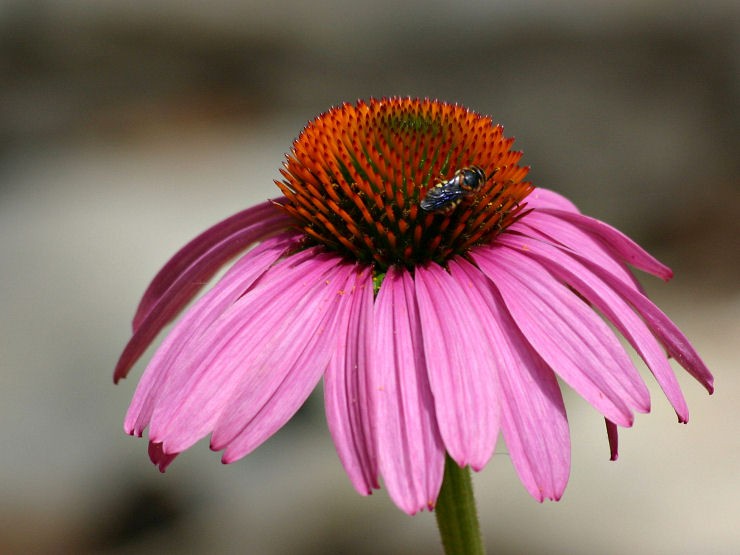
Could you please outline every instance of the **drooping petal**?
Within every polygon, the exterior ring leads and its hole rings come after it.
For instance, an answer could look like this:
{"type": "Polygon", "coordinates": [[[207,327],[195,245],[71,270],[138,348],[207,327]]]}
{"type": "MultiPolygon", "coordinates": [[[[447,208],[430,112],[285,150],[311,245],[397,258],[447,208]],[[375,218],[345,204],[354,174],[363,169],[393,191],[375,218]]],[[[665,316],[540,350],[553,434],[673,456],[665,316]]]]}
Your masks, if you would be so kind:
{"type": "Polygon", "coordinates": [[[601,311],[630,343],[647,364],[677,413],[680,422],[688,422],[688,408],[675,375],[666,357],[663,347],[656,340],[648,327],[629,304],[615,291],[565,251],[541,241],[528,239],[520,236],[509,235],[500,237],[499,244],[506,245],[536,259],[540,263],[557,278],[577,291],[589,302],[601,311]]]}
{"type": "Polygon", "coordinates": [[[583,254],[602,266],[621,279],[627,284],[637,290],[642,291],[642,287],[625,263],[614,257],[613,252],[597,238],[590,235],[571,223],[546,212],[535,210],[514,225],[510,229],[528,237],[541,238],[583,254]]]}
{"type": "Polygon", "coordinates": [[[577,253],[570,253],[586,267],[630,303],[643,319],[652,332],[664,346],[668,352],[683,368],[706,388],[709,393],[713,393],[713,376],[689,341],[676,325],[654,304],[644,295],[628,287],[622,282],[598,265],[577,253]]]}
{"type": "MultiPolygon", "coordinates": [[[[284,221],[280,227],[284,227],[285,218],[275,210],[273,203],[268,201],[241,211],[216,224],[200,234],[185,245],[163,266],[150,283],[142,297],[133,319],[133,331],[138,330],[147,315],[176,281],[184,274],[193,268],[200,258],[208,253],[213,248],[241,231],[261,223],[278,219],[284,221]]],[[[257,229],[253,230],[259,233],[257,229]]]]}
{"type": "Polygon", "coordinates": [[[249,210],[232,217],[234,221],[221,228],[217,225],[194,240],[194,245],[186,245],[157,276],[142,300],[135,319],[134,332],[120,357],[114,373],[114,383],[124,378],[132,366],[151,343],[164,326],[170,322],[221,267],[225,263],[238,253],[254,243],[288,227],[290,220],[284,215],[276,212],[274,208],[268,213],[264,205],[258,205],[247,217],[243,216],[249,210]],[[233,231],[233,227],[238,224],[242,226],[233,231]]]}
{"type": "MultiPolygon", "coordinates": [[[[288,257],[272,268],[259,284],[233,304],[204,332],[197,342],[186,345],[175,362],[184,377],[164,395],[153,411],[149,436],[152,441],[163,442],[165,453],[182,451],[211,431],[232,400],[238,388],[258,387],[262,404],[269,395],[266,389],[277,387],[282,380],[287,358],[283,359],[276,349],[285,343],[285,336],[296,334],[293,323],[305,323],[307,318],[316,318],[317,298],[329,303],[325,296],[340,262],[336,256],[309,250],[288,257]]],[[[243,418],[232,431],[236,434],[250,418],[243,418]]],[[[260,405],[239,408],[245,411],[259,411],[260,405]]],[[[294,344],[291,353],[305,348],[305,344],[294,344]]]]}
{"type": "Polygon", "coordinates": [[[555,372],[601,413],[622,426],[631,426],[633,419],[632,410],[646,412],[650,409],[649,394],[636,369],[614,335],[597,314],[578,297],[551,276],[541,265],[521,254],[505,247],[494,246],[489,248],[479,248],[471,253],[476,263],[491,280],[502,296],[508,310],[519,328],[536,351],[555,372]]]}
{"type": "Polygon", "coordinates": [[[578,227],[592,237],[598,237],[604,246],[612,252],[618,258],[638,269],[667,281],[673,277],[672,270],[652,256],[635,242],[620,231],[600,220],[594,218],[564,210],[546,209],[545,212],[560,219],[571,223],[578,227]]]}
{"type": "Polygon", "coordinates": [[[353,265],[343,263],[334,268],[313,290],[305,292],[312,300],[292,319],[290,328],[275,331],[275,339],[262,357],[256,356],[247,360],[243,370],[250,376],[242,379],[216,425],[210,447],[215,450],[225,449],[222,459],[223,463],[230,463],[250,453],[276,432],[295,414],[315,388],[328,365],[341,331],[339,325],[344,320],[351,304],[352,291],[356,283],[356,273],[353,265]],[[233,435],[241,424],[242,429],[233,435]]]}
{"type": "Polygon", "coordinates": [[[471,299],[465,294],[458,281],[437,264],[416,267],[414,279],[423,339],[423,345],[430,386],[434,399],[438,426],[448,454],[462,467],[469,465],[475,470],[481,470],[493,454],[499,430],[500,407],[497,371],[493,364],[492,344],[484,333],[485,322],[479,321],[471,299]]]}
{"type": "Polygon", "coordinates": [[[340,323],[339,344],[333,355],[324,377],[324,396],[328,427],[333,439],[340,459],[355,489],[362,495],[367,495],[379,487],[375,435],[370,409],[372,391],[369,383],[369,368],[373,337],[373,305],[374,297],[371,271],[368,267],[358,277],[357,284],[353,292],[346,323],[340,323]]]}
{"type": "Polygon", "coordinates": [[[151,417],[155,405],[165,394],[162,389],[175,390],[190,378],[183,365],[177,366],[176,362],[184,349],[189,347],[199,339],[218,317],[241,296],[288,250],[297,244],[300,236],[292,232],[287,232],[266,240],[241,258],[208,293],[201,298],[186,314],[182,320],[173,328],[148,365],[138,385],[124,422],[124,427],[128,434],[141,436],[151,417]]]}
{"type": "Polygon", "coordinates": [[[442,481],[444,465],[444,447],[436,422],[434,402],[429,386],[422,344],[421,331],[412,278],[406,270],[391,267],[386,274],[375,302],[373,359],[371,365],[371,378],[377,434],[379,467],[390,496],[399,507],[409,514],[434,506],[442,481]]]}
{"type": "Polygon", "coordinates": [[[498,371],[501,394],[503,435],[513,463],[522,482],[531,495],[540,502],[547,498],[556,500],[560,498],[567,484],[570,471],[570,440],[566,412],[561,392],[554,373],[528,343],[511,317],[499,294],[492,289],[489,281],[480,270],[461,258],[450,261],[450,272],[470,298],[479,300],[473,306],[481,321],[489,343],[494,346],[495,366],[498,371]]]}

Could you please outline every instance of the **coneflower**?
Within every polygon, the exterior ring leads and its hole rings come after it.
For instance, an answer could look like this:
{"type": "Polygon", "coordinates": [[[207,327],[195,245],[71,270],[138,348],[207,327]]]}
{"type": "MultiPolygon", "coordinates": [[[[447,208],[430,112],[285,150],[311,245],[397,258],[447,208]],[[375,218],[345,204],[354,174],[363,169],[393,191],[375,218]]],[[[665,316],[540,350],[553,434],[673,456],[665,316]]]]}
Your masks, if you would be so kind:
{"type": "Polygon", "coordinates": [[[435,508],[447,466],[481,470],[492,456],[500,432],[523,485],[536,500],[560,499],[570,474],[570,442],[566,412],[557,376],[605,416],[612,458],[617,458],[617,426],[632,426],[635,413],[651,410],[648,389],[607,321],[630,343],[647,365],[683,423],[689,412],[668,359],[672,357],[711,392],[713,377],[683,334],[646,296],[626,265],[668,280],[672,272],[615,228],[582,214],[564,197],[524,181],[527,171],[499,124],[459,106],[431,100],[393,98],[339,105],[310,122],[295,141],[277,183],[284,196],[236,214],[204,232],[180,250],[157,275],[145,293],[134,318],[132,336],[114,373],[118,382],[164,326],[178,314],[215,272],[236,255],[246,251],[215,286],[196,302],[170,332],[145,370],[125,419],[125,431],[139,437],[149,426],[150,458],[163,471],[179,453],[210,433],[212,450],[223,450],[223,462],[230,463],[253,451],[293,416],[323,376],[327,421],[341,461],[356,491],[367,496],[382,478],[392,500],[406,513],[435,508]]]}

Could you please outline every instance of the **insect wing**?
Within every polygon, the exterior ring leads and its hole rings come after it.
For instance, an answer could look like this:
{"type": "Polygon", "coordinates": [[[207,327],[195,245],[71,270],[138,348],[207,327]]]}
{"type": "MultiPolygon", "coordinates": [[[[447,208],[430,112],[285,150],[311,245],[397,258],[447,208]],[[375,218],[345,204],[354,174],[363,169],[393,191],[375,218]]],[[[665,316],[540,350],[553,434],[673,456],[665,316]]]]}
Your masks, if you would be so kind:
{"type": "Polygon", "coordinates": [[[443,185],[430,188],[420,203],[420,207],[424,210],[430,212],[436,212],[449,210],[455,207],[462,197],[462,191],[459,186],[453,183],[448,183],[443,185]]]}

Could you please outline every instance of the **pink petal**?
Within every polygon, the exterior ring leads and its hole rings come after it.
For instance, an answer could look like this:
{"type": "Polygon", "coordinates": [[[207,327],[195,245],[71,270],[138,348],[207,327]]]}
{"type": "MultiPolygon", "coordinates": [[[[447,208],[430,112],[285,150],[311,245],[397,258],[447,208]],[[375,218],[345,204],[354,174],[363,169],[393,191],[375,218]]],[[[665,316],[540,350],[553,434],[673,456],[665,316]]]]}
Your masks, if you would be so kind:
{"type": "Polygon", "coordinates": [[[151,462],[157,466],[161,472],[165,472],[166,469],[173,461],[177,457],[178,453],[169,454],[164,452],[161,443],[148,442],[148,452],[151,462]]]}
{"type": "Polygon", "coordinates": [[[450,261],[450,272],[464,290],[470,291],[472,297],[480,300],[474,306],[482,322],[486,322],[483,328],[490,344],[494,345],[495,365],[498,371],[501,394],[503,435],[513,463],[522,482],[533,497],[540,501],[546,498],[557,500],[561,497],[567,483],[570,471],[570,439],[565,407],[555,374],[532,348],[512,319],[500,296],[491,288],[490,283],[480,270],[462,259],[450,261]]]}
{"type": "Polygon", "coordinates": [[[435,406],[438,426],[448,454],[462,467],[469,465],[475,470],[483,468],[493,453],[499,431],[500,403],[498,397],[499,387],[492,346],[483,330],[486,323],[478,320],[474,304],[481,301],[473,293],[464,289],[459,282],[437,264],[416,267],[414,279],[423,339],[423,344],[428,375],[435,406]]]}
{"type": "Polygon", "coordinates": [[[151,343],[162,328],[173,319],[223,264],[250,245],[287,227],[290,219],[276,211],[274,207],[268,212],[266,203],[234,216],[208,230],[178,252],[154,279],[141,302],[134,321],[134,333],[124,349],[114,372],[114,383],[126,376],[131,367],[151,343]],[[234,230],[235,225],[243,226],[234,230]]]}
{"type": "Polygon", "coordinates": [[[609,328],[582,300],[557,281],[540,265],[520,253],[503,247],[480,247],[471,253],[476,263],[493,282],[501,294],[512,317],[531,345],[554,371],[601,413],[620,425],[631,426],[633,419],[632,409],[642,412],[650,411],[649,393],[629,358],[609,328]]]}
{"type": "Polygon", "coordinates": [[[379,467],[390,495],[397,506],[409,514],[413,514],[426,507],[431,509],[434,505],[441,486],[444,466],[444,446],[436,423],[434,403],[427,376],[418,310],[416,305],[412,278],[406,270],[391,267],[386,274],[375,302],[375,328],[371,378],[377,434],[379,467]]]}
{"type": "MultiPolygon", "coordinates": [[[[250,453],[276,432],[298,411],[315,387],[328,366],[337,344],[341,323],[345,322],[356,282],[355,268],[348,264],[341,264],[335,268],[310,291],[305,291],[311,300],[293,319],[285,319],[291,324],[275,334],[274,342],[263,357],[250,358],[243,369],[248,375],[242,378],[216,425],[210,447],[217,451],[226,446],[222,459],[223,463],[230,463],[250,453]],[[236,436],[233,430],[239,430],[236,436]]],[[[237,352],[234,357],[245,356],[237,352]]]]}
{"type": "Polygon", "coordinates": [[[140,302],[133,320],[133,330],[137,330],[146,316],[178,278],[190,268],[204,255],[221,242],[246,228],[251,227],[266,219],[273,220],[280,215],[272,202],[268,201],[239,212],[213,226],[200,234],[180,249],[165,265],[156,275],[146,290],[140,302]]]}
{"type": "Polygon", "coordinates": [[[543,211],[533,211],[525,218],[510,227],[510,231],[517,231],[526,236],[536,238],[542,238],[556,244],[561,245],[571,250],[581,253],[608,270],[627,284],[642,292],[642,287],[626,265],[614,256],[613,252],[596,237],[591,236],[576,225],[543,211]]]}
{"type": "MultiPolygon", "coordinates": [[[[597,237],[603,244],[620,259],[638,269],[666,280],[672,279],[673,274],[671,270],[651,255],[626,235],[602,221],[581,214],[577,214],[567,211],[549,209],[545,211],[553,216],[569,222],[575,225],[592,237],[597,237]]],[[[577,252],[581,252],[580,248],[576,248],[577,252]]]]}
{"type": "MultiPolygon", "coordinates": [[[[315,309],[316,299],[312,295],[320,294],[321,284],[334,275],[339,262],[336,256],[309,250],[290,256],[272,268],[257,286],[241,297],[201,335],[198,341],[186,345],[173,364],[178,367],[179,379],[170,381],[161,401],[155,408],[151,419],[150,440],[164,443],[165,452],[181,452],[212,430],[233,397],[237,388],[268,381],[274,386],[278,385],[273,381],[280,372],[280,356],[276,353],[277,345],[284,346],[284,336],[295,334],[295,326],[316,315],[315,309]]],[[[242,420],[233,432],[237,433],[246,421],[242,420]]],[[[261,407],[249,406],[242,409],[256,411],[261,407]]],[[[259,393],[265,393],[262,386],[259,393]]]]}
{"type": "Polygon", "coordinates": [[[170,390],[175,388],[188,379],[189,375],[183,373],[183,367],[173,366],[184,349],[198,341],[212,323],[231,305],[288,250],[296,245],[297,237],[291,233],[286,233],[267,240],[243,256],[225,275],[222,279],[187,312],[185,316],[170,332],[148,365],[138,385],[125,419],[124,427],[127,433],[141,436],[151,417],[155,404],[163,397],[163,390],[167,384],[170,390]]]}
{"type": "Polygon", "coordinates": [[[578,208],[567,198],[553,191],[541,187],[537,187],[525,198],[528,208],[546,208],[569,211],[575,213],[579,213],[578,208]]]}
{"type": "Polygon", "coordinates": [[[621,296],[566,252],[543,242],[510,235],[500,237],[500,244],[506,245],[534,258],[557,278],[577,291],[589,302],[601,311],[604,315],[632,345],[649,367],[677,413],[680,422],[688,421],[688,407],[682,394],[677,380],[661,346],[655,339],[650,330],[632,308],[621,296]]]}
{"type": "Polygon", "coordinates": [[[367,495],[379,487],[374,429],[371,418],[372,392],[369,383],[369,361],[372,345],[374,292],[371,273],[368,267],[358,278],[358,284],[353,291],[346,324],[340,323],[340,341],[324,376],[324,392],[327,422],[340,459],[355,489],[362,495],[367,495]]]}
{"type": "Polygon", "coordinates": [[[674,323],[655,305],[644,295],[628,287],[604,269],[576,253],[570,253],[575,257],[585,266],[630,303],[643,319],[652,332],[664,346],[668,352],[683,368],[706,388],[711,395],[713,391],[713,376],[688,340],[674,323]]]}

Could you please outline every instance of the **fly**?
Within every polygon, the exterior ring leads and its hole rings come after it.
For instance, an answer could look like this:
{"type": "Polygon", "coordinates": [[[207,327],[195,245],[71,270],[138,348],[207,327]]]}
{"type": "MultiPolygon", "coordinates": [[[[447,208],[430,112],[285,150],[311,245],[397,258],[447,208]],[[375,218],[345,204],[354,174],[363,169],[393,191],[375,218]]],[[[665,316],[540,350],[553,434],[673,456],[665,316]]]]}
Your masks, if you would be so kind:
{"type": "Polygon", "coordinates": [[[487,179],[485,172],[479,167],[471,166],[457,170],[451,179],[437,183],[434,187],[430,188],[420,203],[420,207],[427,212],[447,213],[454,209],[464,198],[472,196],[479,191],[487,179]]]}

